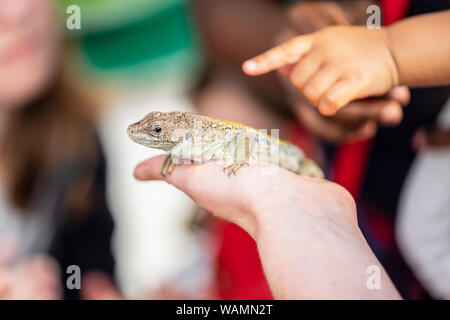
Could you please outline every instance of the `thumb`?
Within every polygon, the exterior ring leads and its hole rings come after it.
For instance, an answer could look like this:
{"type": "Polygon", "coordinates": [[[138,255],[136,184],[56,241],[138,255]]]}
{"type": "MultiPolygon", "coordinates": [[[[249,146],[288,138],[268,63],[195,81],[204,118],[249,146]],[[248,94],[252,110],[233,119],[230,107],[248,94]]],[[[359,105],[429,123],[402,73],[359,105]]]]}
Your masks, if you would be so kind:
{"type": "MultiPolygon", "coordinates": [[[[175,170],[163,177],[160,172],[167,155],[160,155],[144,161],[137,165],[134,171],[135,178],[142,181],[153,180],[163,180],[173,185],[177,188],[185,192],[189,193],[192,183],[192,178],[195,174],[198,165],[177,165],[176,170],[175,170]]],[[[211,164],[203,165],[203,174],[206,171],[212,171],[211,164]]],[[[201,185],[207,181],[203,179],[197,179],[196,184],[201,185]]]]}
{"type": "Polygon", "coordinates": [[[137,165],[134,171],[134,175],[136,179],[145,181],[146,180],[165,180],[165,178],[161,175],[160,171],[166,155],[161,155],[149,159],[144,161],[137,165]]]}

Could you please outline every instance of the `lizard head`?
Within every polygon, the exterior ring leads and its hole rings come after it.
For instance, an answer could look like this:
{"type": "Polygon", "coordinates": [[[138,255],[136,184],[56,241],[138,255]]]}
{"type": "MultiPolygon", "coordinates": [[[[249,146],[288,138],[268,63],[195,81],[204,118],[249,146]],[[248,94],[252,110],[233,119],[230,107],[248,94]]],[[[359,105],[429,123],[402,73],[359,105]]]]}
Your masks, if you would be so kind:
{"type": "Polygon", "coordinates": [[[189,130],[189,124],[184,113],[180,112],[151,112],[138,122],[130,125],[127,130],[128,136],[134,141],[148,147],[160,149],[165,151],[169,151],[176,145],[182,141],[189,130]]]}

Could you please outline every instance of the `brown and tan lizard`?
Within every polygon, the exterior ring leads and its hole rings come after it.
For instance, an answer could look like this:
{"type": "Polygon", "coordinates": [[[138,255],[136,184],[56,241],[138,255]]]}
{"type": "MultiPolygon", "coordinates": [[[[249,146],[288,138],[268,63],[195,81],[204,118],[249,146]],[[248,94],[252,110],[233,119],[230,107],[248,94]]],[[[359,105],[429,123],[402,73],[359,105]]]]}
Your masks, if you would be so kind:
{"type": "Polygon", "coordinates": [[[255,161],[273,164],[298,174],[319,178],[323,178],[323,171],[297,147],[287,142],[270,135],[263,131],[234,122],[214,119],[208,117],[186,112],[151,112],[140,121],[129,126],[127,132],[130,138],[134,141],[145,146],[159,149],[169,152],[161,170],[163,176],[172,171],[175,164],[186,163],[200,163],[212,160],[225,160],[228,165],[223,169],[230,175],[235,174],[238,169],[255,161]]]}

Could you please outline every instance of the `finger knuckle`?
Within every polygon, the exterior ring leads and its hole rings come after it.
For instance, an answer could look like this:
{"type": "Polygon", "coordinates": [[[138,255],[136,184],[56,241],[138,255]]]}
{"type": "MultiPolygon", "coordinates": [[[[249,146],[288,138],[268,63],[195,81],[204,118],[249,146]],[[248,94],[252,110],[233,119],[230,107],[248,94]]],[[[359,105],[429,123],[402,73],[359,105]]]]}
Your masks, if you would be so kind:
{"type": "Polygon", "coordinates": [[[297,58],[295,53],[293,49],[292,51],[292,46],[293,48],[295,37],[294,39],[284,43],[279,46],[281,47],[279,47],[282,54],[282,59],[284,64],[291,64],[296,62],[297,58]]]}
{"type": "Polygon", "coordinates": [[[336,109],[339,107],[340,101],[338,100],[340,100],[338,95],[333,93],[326,93],[323,97],[323,103],[324,103],[328,106],[333,108],[336,109]]]}
{"type": "Polygon", "coordinates": [[[313,102],[316,102],[319,98],[320,93],[316,86],[308,84],[306,84],[303,89],[303,94],[305,95],[307,99],[313,102]]]}
{"type": "Polygon", "coordinates": [[[294,71],[291,75],[290,78],[291,83],[299,90],[302,90],[304,86],[305,82],[305,81],[302,76],[299,75],[299,73],[294,71]]]}
{"type": "Polygon", "coordinates": [[[343,187],[339,185],[336,185],[336,196],[339,200],[340,198],[340,202],[345,204],[349,206],[356,212],[356,206],[355,201],[353,197],[349,191],[343,187]]]}

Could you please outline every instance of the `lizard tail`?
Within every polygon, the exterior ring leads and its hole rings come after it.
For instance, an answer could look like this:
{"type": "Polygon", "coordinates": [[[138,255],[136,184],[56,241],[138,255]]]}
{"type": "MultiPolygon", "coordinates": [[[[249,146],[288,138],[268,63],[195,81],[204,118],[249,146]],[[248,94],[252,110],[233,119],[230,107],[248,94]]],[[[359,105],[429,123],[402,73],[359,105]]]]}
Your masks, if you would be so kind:
{"type": "Polygon", "coordinates": [[[311,177],[316,178],[322,179],[324,178],[324,174],[323,172],[317,164],[312,160],[308,158],[304,157],[301,162],[301,164],[297,173],[297,174],[311,177]]]}

